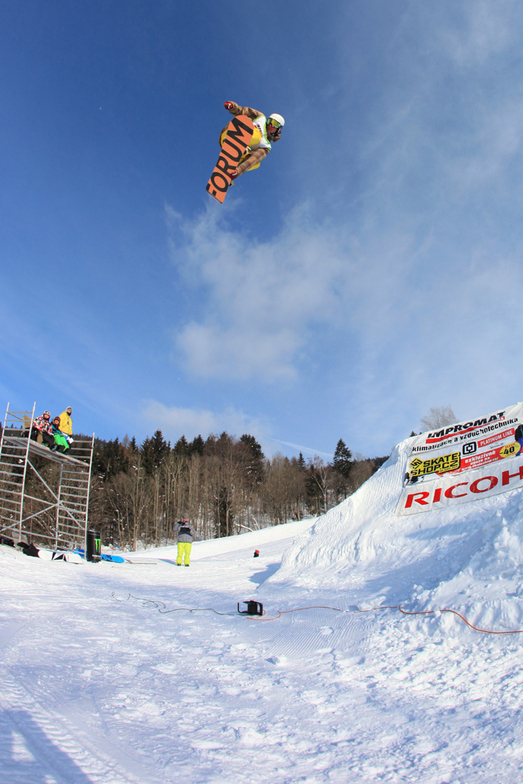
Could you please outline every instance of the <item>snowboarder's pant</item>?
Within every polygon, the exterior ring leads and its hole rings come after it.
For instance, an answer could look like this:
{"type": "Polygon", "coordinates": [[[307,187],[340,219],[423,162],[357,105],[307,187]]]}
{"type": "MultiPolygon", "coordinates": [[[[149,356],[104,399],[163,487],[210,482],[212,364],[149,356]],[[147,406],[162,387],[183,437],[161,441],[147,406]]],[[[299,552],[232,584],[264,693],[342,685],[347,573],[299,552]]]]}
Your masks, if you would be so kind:
{"type": "Polygon", "coordinates": [[[178,542],[177,548],[177,565],[181,565],[185,557],[185,564],[187,567],[190,563],[190,556],[192,544],[191,542],[178,542]]]}
{"type": "Polygon", "coordinates": [[[42,436],[43,443],[47,445],[51,449],[55,444],[55,440],[53,435],[47,432],[38,430],[35,426],[34,428],[33,426],[31,434],[31,439],[37,441],[38,435],[42,436]]]}
{"type": "Polygon", "coordinates": [[[65,436],[59,435],[54,435],[54,439],[57,447],[57,451],[64,453],[69,449],[69,444],[65,436]]]}

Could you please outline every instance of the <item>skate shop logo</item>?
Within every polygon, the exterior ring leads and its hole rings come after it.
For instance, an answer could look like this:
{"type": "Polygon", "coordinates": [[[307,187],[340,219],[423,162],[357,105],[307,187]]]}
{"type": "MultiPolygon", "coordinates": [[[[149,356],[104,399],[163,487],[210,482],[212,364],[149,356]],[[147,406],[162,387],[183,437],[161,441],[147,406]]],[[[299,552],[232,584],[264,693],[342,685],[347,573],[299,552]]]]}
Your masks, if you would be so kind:
{"type": "Polygon", "coordinates": [[[477,452],[477,442],[473,441],[463,445],[463,455],[471,455],[477,452]]]}
{"type": "Polygon", "coordinates": [[[461,456],[459,452],[455,452],[445,455],[436,457],[426,460],[422,460],[418,457],[415,457],[410,464],[408,475],[411,481],[415,480],[420,477],[429,475],[435,473],[440,474],[460,469],[460,460],[461,456]]]}

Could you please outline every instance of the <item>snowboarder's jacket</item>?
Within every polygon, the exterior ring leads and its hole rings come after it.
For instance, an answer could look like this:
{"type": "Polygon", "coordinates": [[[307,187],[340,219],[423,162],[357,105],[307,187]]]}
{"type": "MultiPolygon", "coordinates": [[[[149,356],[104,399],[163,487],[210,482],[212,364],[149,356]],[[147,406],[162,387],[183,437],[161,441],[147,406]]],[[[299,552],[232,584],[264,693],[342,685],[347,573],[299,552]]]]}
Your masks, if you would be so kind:
{"type": "Polygon", "coordinates": [[[42,414],[41,416],[37,417],[33,420],[33,427],[42,432],[52,433],[52,425],[49,418],[47,421],[42,414]]]}
{"type": "Polygon", "coordinates": [[[72,436],[72,417],[68,414],[67,409],[60,414],[60,430],[67,435],[72,436]]]}
{"type": "Polygon", "coordinates": [[[266,128],[267,119],[263,113],[249,107],[243,107],[232,101],[231,103],[230,113],[236,116],[241,114],[246,116],[253,120],[254,125],[258,128],[261,134],[261,139],[259,143],[251,147],[252,152],[246,160],[237,167],[237,172],[238,176],[242,174],[255,164],[261,162],[269,153],[271,149],[271,142],[268,138],[266,128]]]}
{"type": "Polygon", "coordinates": [[[195,534],[194,527],[188,522],[180,521],[175,524],[174,531],[175,535],[177,535],[177,542],[193,542],[195,538],[195,534]]]}
{"type": "Polygon", "coordinates": [[[60,451],[66,452],[69,448],[69,444],[65,434],[61,430],[59,426],[53,422],[52,425],[52,433],[54,437],[56,445],[60,448],[60,451]]]}

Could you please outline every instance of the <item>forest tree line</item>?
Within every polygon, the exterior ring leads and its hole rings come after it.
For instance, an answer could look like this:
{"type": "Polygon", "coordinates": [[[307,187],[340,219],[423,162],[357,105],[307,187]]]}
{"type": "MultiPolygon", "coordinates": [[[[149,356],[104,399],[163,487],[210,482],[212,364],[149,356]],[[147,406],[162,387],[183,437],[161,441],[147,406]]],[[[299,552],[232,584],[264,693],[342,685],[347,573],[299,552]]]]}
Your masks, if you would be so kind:
{"type": "Polygon", "coordinates": [[[174,523],[185,516],[194,524],[200,539],[223,537],[324,513],[355,491],[386,461],[387,457],[355,460],[341,438],[338,442],[332,462],[325,463],[319,456],[307,461],[302,456],[289,458],[279,454],[269,458],[265,457],[261,447],[254,437],[246,434],[239,439],[226,433],[211,435],[205,440],[199,435],[190,443],[183,435],[172,448],[159,429],[139,446],[134,439],[95,440],[89,508],[89,526],[100,531],[103,543],[134,549],[139,545],[159,546],[172,541],[174,523]]]}

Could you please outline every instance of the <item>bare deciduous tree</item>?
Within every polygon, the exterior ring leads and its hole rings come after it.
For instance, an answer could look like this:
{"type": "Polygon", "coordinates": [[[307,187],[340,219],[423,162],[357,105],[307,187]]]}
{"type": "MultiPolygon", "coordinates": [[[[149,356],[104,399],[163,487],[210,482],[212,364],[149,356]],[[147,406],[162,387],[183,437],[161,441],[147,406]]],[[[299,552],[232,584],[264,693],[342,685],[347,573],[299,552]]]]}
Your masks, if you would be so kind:
{"type": "Polygon", "coordinates": [[[118,543],[124,548],[136,549],[138,545],[159,545],[172,541],[173,524],[186,515],[192,520],[201,538],[227,536],[300,518],[307,513],[322,514],[370,477],[383,461],[353,460],[343,441],[339,440],[334,462],[325,464],[318,456],[306,464],[302,456],[290,459],[281,455],[266,459],[255,438],[245,434],[239,439],[224,432],[220,436],[210,435],[205,441],[199,436],[190,443],[182,436],[173,448],[163,438],[160,430],[138,447],[135,440],[96,442],[89,510],[90,524],[100,531],[104,543],[118,543]],[[339,473],[345,482],[341,488],[339,473]]]}
{"type": "Polygon", "coordinates": [[[293,518],[300,519],[301,515],[301,507],[305,493],[305,473],[296,461],[292,461],[280,454],[276,454],[272,459],[267,461],[266,466],[265,478],[261,492],[264,512],[269,515],[270,522],[279,524],[284,523],[293,518]]]}
{"type": "Polygon", "coordinates": [[[429,413],[420,420],[420,422],[423,431],[433,430],[447,426],[456,423],[458,420],[450,405],[435,407],[430,407],[429,413]]]}

